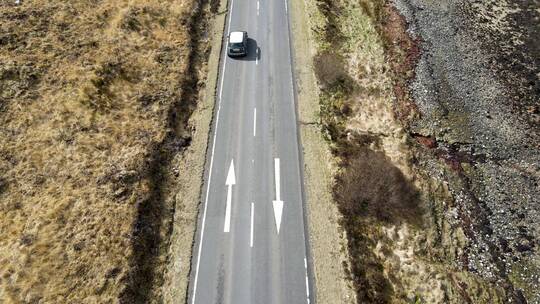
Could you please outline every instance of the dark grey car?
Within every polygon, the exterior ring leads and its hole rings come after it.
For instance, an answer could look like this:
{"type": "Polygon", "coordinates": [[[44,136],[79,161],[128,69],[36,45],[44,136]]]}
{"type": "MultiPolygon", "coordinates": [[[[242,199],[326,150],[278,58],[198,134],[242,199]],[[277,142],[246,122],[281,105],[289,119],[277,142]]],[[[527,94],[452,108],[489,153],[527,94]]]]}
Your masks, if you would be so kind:
{"type": "Polygon", "coordinates": [[[232,32],[229,34],[228,45],[228,55],[231,57],[237,57],[246,56],[248,52],[248,37],[247,32],[243,31],[234,31],[236,32],[232,32]]]}

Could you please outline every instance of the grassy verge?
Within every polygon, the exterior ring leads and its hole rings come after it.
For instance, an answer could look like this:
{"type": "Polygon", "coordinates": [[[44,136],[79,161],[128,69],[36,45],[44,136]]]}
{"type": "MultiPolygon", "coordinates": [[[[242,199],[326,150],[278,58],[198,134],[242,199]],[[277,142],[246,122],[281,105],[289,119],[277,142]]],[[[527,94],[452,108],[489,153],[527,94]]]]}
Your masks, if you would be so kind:
{"type": "Polygon", "coordinates": [[[313,70],[313,62],[312,58],[315,52],[310,26],[319,19],[312,17],[319,12],[310,1],[291,1],[291,27],[293,38],[293,42],[296,83],[297,87],[299,128],[303,151],[305,189],[311,254],[309,256],[315,281],[315,295],[318,303],[356,303],[355,293],[346,271],[349,267],[349,260],[346,235],[339,224],[341,216],[337,207],[332,198],[332,181],[336,168],[336,159],[330,152],[328,144],[324,140],[320,131],[320,109],[318,97],[319,91],[313,70]]]}
{"type": "Polygon", "coordinates": [[[378,241],[384,239],[382,228],[391,225],[407,225],[418,228],[422,222],[422,212],[419,206],[419,192],[412,182],[402,171],[406,169],[409,156],[403,147],[405,143],[400,128],[393,119],[391,108],[392,92],[382,45],[375,23],[380,18],[383,2],[363,1],[357,4],[346,2],[317,1],[318,9],[328,19],[316,30],[320,48],[314,59],[315,71],[320,87],[321,121],[324,134],[338,160],[339,170],[335,177],[333,196],[343,217],[340,223],[347,232],[351,266],[351,277],[357,293],[358,302],[385,303],[396,297],[391,281],[384,273],[384,260],[377,256],[378,241]]]}
{"type": "MultiPolygon", "coordinates": [[[[142,237],[135,244],[135,253],[131,268],[133,277],[130,281],[129,288],[120,297],[126,303],[138,302],[143,303],[161,303],[171,287],[182,288],[181,281],[167,281],[166,273],[171,266],[170,259],[174,260],[180,256],[188,255],[190,241],[184,240],[181,248],[171,246],[171,236],[179,227],[174,223],[182,216],[192,224],[181,227],[181,233],[188,236],[195,226],[195,212],[185,212],[196,208],[198,201],[193,195],[192,189],[199,191],[202,178],[202,165],[197,166],[196,160],[189,163],[184,162],[194,154],[204,155],[206,144],[195,128],[200,126],[204,131],[205,125],[209,125],[210,119],[200,119],[196,110],[205,104],[203,91],[207,77],[206,65],[209,53],[209,44],[205,37],[208,23],[208,16],[213,8],[211,4],[203,0],[194,2],[187,28],[191,39],[184,45],[190,49],[185,79],[181,85],[183,91],[169,115],[168,132],[155,160],[153,182],[156,187],[152,194],[153,201],[161,203],[144,206],[140,211],[134,230],[138,230],[140,226],[152,227],[152,232],[141,232],[142,237]],[[180,153],[176,150],[180,142],[186,142],[180,153]],[[201,179],[193,181],[193,176],[198,173],[201,179]],[[189,199],[178,204],[178,197],[189,199]],[[189,189],[185,184],[191,184],[193,188],[189,189]],[[161,205],[161,209],[155,207],[161,205]]],[[[189,266],[189,259],[181,259],[181,271],[187,278],[189,266]]]]}

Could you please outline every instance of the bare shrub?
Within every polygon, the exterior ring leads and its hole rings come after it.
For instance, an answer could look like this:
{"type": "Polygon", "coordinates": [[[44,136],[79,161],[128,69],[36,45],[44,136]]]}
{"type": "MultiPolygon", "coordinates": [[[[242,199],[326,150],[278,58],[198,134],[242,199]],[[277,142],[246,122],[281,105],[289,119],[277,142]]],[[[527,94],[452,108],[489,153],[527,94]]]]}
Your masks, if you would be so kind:
{"type": "Polygon", "coordinates": [[[7,187],[7,181],[5,180],[1,177],[0,178],[0,195],[2,194],[7,187]]]}
{"type": "Polygon", "coordinates": [[[359,3],[363,10],[366,15],[371,19],[375,21],[380,21],[382,8],[384,1],[372,1],[360,0],[359,3]]]}
{"type": "Polygon", "coordinates": [[[419,192],[405,177],[400,170],[396,167],[380,152],[375,152],[366,148],[360,148],[357,154],[347,161],[346,168],[338,177],[334,192],[336,199],[340,204],[340,208],[345,217],[366,217],[388,223],[394,223],[405,221],[411,224],[418,224],[421,218],[421,211],[419,207],[419,192]]]}
{"type": "Polygon", "coordinates": [[[214,14],[218,13],[218,10],[220,5],[220,1],[218,0],[210,0],[210,11],[213,15],[214,14]]]}
{"type": "Polygon", "coordinates": [[[345,87],[349,87],[351,82],[349,76],[345,70],[345,64],[343,58],[339,55],[333,52],[329,51],[324,51],[317,54],[314,58],[314,67],[316,76],[318,80],[320,86],[324,89],[329,89],[339,84],[345,85],[345,87]]]}

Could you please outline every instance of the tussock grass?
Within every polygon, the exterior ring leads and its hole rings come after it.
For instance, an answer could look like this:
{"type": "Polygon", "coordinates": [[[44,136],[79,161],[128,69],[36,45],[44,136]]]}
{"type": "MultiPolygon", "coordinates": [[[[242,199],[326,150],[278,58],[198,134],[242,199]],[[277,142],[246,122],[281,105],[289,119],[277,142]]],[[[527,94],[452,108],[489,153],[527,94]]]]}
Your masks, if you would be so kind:
{"type": "Polygon", "coordinates": [[[129,283],[128,276],[137,230],[151,229],[141,224],[136,227],[138,205],[155,203],[150,199],[158,181],[153,179],[153,159],[168,130],[168,116],[174,104],[189,107],[187,100],[178,102],[187,73],[190,53],[189,20],[194,7],[193,0],[173,1],[63,1],[28,0],[19,6],[5,4],[0,7],[0,279],[0,303],[114,303],[129,283]]]}

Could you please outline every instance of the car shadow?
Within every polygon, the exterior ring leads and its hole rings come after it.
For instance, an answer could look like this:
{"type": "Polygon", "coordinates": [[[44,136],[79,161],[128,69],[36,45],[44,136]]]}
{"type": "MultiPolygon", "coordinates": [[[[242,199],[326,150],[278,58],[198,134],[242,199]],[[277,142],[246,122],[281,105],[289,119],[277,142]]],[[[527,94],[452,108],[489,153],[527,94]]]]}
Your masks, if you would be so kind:
{"type": "Polygon", "coordinates": [[[248,51],[246,56],[242,57],[238,57],[232,58],[236,60],[247,61],[254,61],[258,59],[260,60],[260,49],[257,44],[257,40],[248,37],[247,42],[247,47],[248,51]]]}

